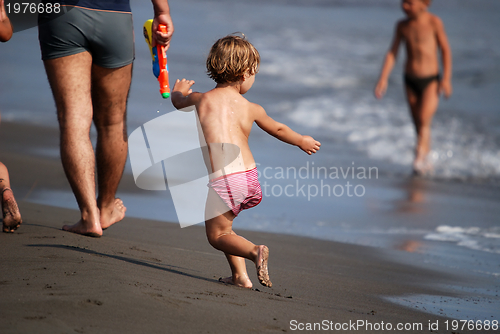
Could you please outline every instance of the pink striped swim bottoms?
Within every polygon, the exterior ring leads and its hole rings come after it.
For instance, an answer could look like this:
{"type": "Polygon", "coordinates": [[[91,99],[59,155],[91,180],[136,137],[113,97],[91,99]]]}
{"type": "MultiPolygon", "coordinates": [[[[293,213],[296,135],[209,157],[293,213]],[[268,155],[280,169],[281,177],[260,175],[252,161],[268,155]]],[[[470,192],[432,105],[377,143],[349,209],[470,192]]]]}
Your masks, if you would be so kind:
{"type": "Polygon", "coordinates": [[[262,199],[262,192],[258,177],[257,168],[253,168],[253,169],[241,172],[238,172],[222,176],[212,180],[208,183],[208,187],[212,188],[226,204],[236,216],[243,210],[251,208],[259,204],[262,199]]]}

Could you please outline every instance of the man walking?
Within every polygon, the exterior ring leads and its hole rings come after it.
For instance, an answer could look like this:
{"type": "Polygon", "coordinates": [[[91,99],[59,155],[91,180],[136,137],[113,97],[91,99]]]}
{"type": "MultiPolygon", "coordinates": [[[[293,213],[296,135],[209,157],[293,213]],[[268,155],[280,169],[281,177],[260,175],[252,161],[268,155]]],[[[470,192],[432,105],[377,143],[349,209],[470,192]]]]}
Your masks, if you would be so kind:
{"type": "MultiPolygon", "coordinates": [[[[126,209],[122,201],[115,196],[125,166],[128,148],[126,121],[126,109],[132,74],[132,65],[134,58],[134,40],[131,11],[129,0],[102,1],[96,0],[46,0],[45,2],[60,3],[65,14],[39,14],[39,38],[43,61],[55,101],[60,131],[60,150],[63,167],[79,206],[81,218],[76,224],[63,226],[63,230],[93,237],[100,237],[105,229],[124,218],[126,209]],[[97,130],[97,141],[95,153],[89,136],[92,120],[97,130]],[[96,187],[95,174],[96,169],[98,195],[96,199],[96,187]]],[[[154,11],[154,32],[159,23],[167,24],[168,34],[157,33],[154,36],[155,42],[168,47],[174,29],[170,14],[168,0],[152,0],[154,11]]]]}

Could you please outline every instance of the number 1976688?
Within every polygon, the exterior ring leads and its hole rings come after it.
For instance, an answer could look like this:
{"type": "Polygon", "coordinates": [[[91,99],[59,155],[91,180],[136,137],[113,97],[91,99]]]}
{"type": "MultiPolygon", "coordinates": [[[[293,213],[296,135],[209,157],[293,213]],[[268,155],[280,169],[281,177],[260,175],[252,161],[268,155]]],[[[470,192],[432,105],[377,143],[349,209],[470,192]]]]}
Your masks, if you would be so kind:
{"type": "Polygon", "coordinates": [[[61,5],[58,3],[53,4],[51,3],[30,3],[25,2],[21,3],[9,3],[5,5],[8,14],[20,14],[18,13],[26,14],[59,13],[61,12],[61,5]]]}
{"type": "Polygon", "coordinates": [[[475,320],[456,320],[448,321],[448,320],[444,322],[447,330],[451,329],[452,330],[487,330],[485,331],[492,330],[497,331],[499,328],[499,324],[498,320],[491,320],[493,321],[485,320],[483,321],[479,320],[473,321],[475,320]]]}

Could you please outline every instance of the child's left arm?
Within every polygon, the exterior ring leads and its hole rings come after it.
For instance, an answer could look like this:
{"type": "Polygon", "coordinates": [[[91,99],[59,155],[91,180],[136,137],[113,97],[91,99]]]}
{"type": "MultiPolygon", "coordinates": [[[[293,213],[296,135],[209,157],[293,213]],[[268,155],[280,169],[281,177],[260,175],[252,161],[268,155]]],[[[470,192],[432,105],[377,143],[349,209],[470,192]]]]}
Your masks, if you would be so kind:
{"type": "Polygon", "coordinates": [[[297,146],[305,152],[310,155],[317,152],[320,149],[321,143],[310,136],[302,135],[294,131],[287,126],[276,121],[267,115],[264,109],[260,106],[254,104],[255,110],[254,108],[255,121],[258,126],[269,134],[286,143],[297,146]]]}
{"type": "Polygon", "coordinates": [[[171,98],[172,102],[175,108],[180,109],[190,106],[195,105],[198,103],[201,97],[201,93],[196,92],[192,92],[191,86],[195,83],[194,80],[190,80],[184,79],[181,80],[177,79],[172,90],[171,98]]]}
{"type": "Polygon", "coordinates": [[[444,94],[446,98],[450,97],[452,93],[452,86],[451,82],[452,72],[452,58],[451,49],[449,45],[447,36],[445,32],[444,26],[441,20],[436,17],[434,21],[436,32],[436,36],[438,45],[441,51],[442,64],[443,68],[443,76],[441,81],[439,85],[439,92],[444,94]]]}

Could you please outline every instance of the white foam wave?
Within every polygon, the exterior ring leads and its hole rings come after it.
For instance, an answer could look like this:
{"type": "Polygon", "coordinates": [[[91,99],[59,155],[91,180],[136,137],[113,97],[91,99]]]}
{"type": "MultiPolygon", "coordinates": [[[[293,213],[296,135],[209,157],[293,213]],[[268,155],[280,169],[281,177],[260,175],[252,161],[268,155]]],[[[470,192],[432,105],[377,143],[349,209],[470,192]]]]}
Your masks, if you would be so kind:
{"type": "Polygon", "coordinates": [[[54,126],[56,121],[56,117],[55,112],[49,117],[45,114],[41,112],[35,112],[26,110],[14,109],[10,109],[9,111],[1,112],[1,120],[4,121],[19,123],[27,123],[37,125],[54,126]]]}
{"type": "Polygon", "coordinates": [[[424,236],[424,239],[428,240],[450,242],[455,243],[460,246],[475,250],[483,251],[500,254],[500,227],[483,228],[477,227],[464,227],[441,225],[436,228],[435,231],[424,236]]]}
{"type": "Polygon", "coordinates": [[[278,34],[267,34],[256,41],[257,48],[265,54],[260,67],[260,73],[275,76],[287,82],[311,88],[330,88],[337,89],[358,87],[365,77],[360,73],[370,73],[374,75],[379,69],[372,66],[365,60],[380,57],[385,47],[367,40],[361,36],[353,38],[349,35],[331,33],[323,35],[321,39],[311,38],[311,34],[317,35],[317,31],[308,31],[306,27],[299,28],[285,28],[278,34]],[[351,66],[345,64],[355,64],[356,71],[353,71],[351,66]]]}
{"type": "MultiPolygon", "coordinates": [[[[389,99],[379,102],[370,97],[359,98],[353,93],[344,93],[334,96],[324,96],[299,101],[288,115],[291,120],[299,124],[314,128],[327,129],[329,134],[336,139],[344,138],[358,149],[365,152],[373,158],[407,166],[411,165],[414,156],[415,132],[405,105],[389,99]]],[[[436,177],[465,179],[470,178],[500,178],[500,151],[493,133],[480,133],[464,121],[455,117],[448,119],[435,119],[433,126],[433,147],[429,157],[434,166],[434,173],[436,177]]]]}

